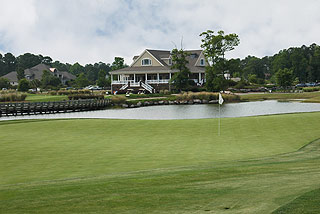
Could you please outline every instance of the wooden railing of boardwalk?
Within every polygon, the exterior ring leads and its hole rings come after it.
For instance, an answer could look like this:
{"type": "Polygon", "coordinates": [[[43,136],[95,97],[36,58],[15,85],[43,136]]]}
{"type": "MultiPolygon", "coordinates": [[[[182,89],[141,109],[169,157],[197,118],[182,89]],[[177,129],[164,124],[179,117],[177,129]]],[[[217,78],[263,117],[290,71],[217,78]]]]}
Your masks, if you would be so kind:
{"type": "Polygon", "coordinates": [[[5,116],[30,115],[33,114],[33,115],[40,114],[45,114],[62,113],[80,111],[87,111],[103,109],[111,104],[110,99],[90,99],[86,100],[72,100],[68,101],[48,102],[33,102],[11,103],[0,103],[0,117],[5,116]]]}

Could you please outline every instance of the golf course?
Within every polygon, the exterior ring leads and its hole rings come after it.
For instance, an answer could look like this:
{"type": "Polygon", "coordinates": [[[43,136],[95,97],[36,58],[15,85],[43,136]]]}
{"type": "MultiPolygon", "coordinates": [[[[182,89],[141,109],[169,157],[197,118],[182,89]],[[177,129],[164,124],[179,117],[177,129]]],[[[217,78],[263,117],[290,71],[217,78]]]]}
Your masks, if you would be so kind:
{"type": "Polygon", "coordinates": [[[0,121],[0,213],[193,213],[291,213],[320,213],[320,112],[309,113],[287,114],[263,116],[231,118],[221,118],[221,133],[218,135],[218,119],[160,120],[76,119],[26,120],[0,121]]]}

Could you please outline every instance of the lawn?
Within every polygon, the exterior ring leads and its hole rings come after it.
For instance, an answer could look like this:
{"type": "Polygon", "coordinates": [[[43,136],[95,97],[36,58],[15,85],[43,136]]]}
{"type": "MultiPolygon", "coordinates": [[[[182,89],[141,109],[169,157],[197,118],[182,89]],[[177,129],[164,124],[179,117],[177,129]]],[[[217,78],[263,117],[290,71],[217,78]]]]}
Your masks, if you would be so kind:
{"type": "Polygon", "coordinates": [[[300,99],[305,101],[303,102],[320,102],[320,92],[304,92],[302,93],[261,93],[245,94],[241,94],[240,99],[241,97],[241,101],[250,101],[269,100],[291,100],[300,99]]]}
{"type": "Polygon", "coordinates": [[[48,102],[59,101],[68,100],[68,97],[65,95],[57,95],[41,94],[28,94],[25,100],[25,101],[32,102],[48,102]]]}
{"type": "Polygon", "coordinates": [[[109,120],[99,119],[6,121],[0,121],[0,212],[13,213],[128,213],[270,213],[301,195],[312,190],[320,187],[320,170],[319,143],[320,113],[305,113],[267,116],[221,119],[221,137],[217,133],[218,119],[156,121],[152,120],[109,120]]]}

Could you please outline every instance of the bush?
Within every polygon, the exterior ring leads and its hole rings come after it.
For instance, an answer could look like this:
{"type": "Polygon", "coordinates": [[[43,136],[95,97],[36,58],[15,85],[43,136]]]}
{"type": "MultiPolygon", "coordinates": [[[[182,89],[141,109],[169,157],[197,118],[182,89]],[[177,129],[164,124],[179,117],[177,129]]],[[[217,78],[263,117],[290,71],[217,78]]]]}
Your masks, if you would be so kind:
{"type": "Polygon", "coordinates": [[[18,84],[18,91],[20,91],[24,92],[28,91],[30,87],[29,82],[29,81],[25,79],[21,79],[18,84]]]}
{"type": "Polygon", "coordinates": [[[122,96],[112,96],[111,98],[111,102],[114,104],[122,104],[126,102],[126,98],[122,96]]]}
{"type": "Polygon", "coordinates": [[[79,94],[91,94],[92,92],[91,90],[85,89],[83,90],[61,90],[57,91],[57,94],[60,95],[64,95],[79,94]]]}
{"type": "Polygon", "coordinates": [[[0,102],[9,102],[20,101],[24,101],[27,96],[27,94],[23,93],[1,93],[0,96],[0,102]]]}
{"type": "Polygon", "coordinates": [[[57,95],[57,91],[50,91],[49,94],[53,96],[57,95]]]}
{"type": "Polygon", "coordinates": [[[186,100],[187,101],[195,99],[208,100],[217,100],[218,96],[218,94],[217,93],[209,92],[196,92],[198,93],[190,92],[185,92],[185,93],[177,95],[176,97],[178,101],[186,100]]]}
{"type": "MultiPolygon", "coordinates": [[[[196,93],[190,92],[185,92],[185,93],[177,95],[176,98],[179,101],[187,101],[196,99],[205,100],[209,100],[207,101],[214,100],[218,100],[218,93],[208,92],[200,92],[196,93]]],[[[224,100],[228,102],[235,101],[240,101],[240,97],[238,95],[230,94],[222,94],[224,100]]]]}
{"type": "Polygon", "coordinates": [[[305,92],[309,92],[320,91],[320,87],[305,87],[307,88],[303,88],[301,89],[305,92]]]}
{"type": "Polygon", "coordinates": [[[69,96],[68,94],[68,99],[71,100],[87,99],[104,99],[104,95],[92,94],[70,94],[69,96]]]}

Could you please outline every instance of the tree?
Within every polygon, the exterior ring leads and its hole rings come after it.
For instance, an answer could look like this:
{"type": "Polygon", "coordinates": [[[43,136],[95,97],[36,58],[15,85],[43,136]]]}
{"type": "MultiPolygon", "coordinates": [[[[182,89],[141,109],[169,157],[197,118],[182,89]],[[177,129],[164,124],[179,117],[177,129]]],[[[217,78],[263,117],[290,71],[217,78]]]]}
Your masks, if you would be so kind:
{"type": "Polygon", "coordinates": [[[43,58],[40,54],[41,58],[40,56],[41,62],[42,63],[47,65],[51,65],[52,63],[52,58],[48,56],[44,56],[43,58]]]}
{"type": "Polygon", "coordinates": [[[178,72],[174,74],[171,81],[175,87],[175,89],[179,90],[179,91],[188,89],[189,87],[189,77],[191,73],[187,66],[188,61],[186,58],[188,55],[189,54],[182,49],[179,50],[176,48],[171,51],[172,63],[171,70],[178,70],[178,72]]]}
{"type": "Polygon", "coordinates": [[[286,69],[281,69],[275,74],[276,78],[276,82],[278,86],[286,88],[292,85],[292,84],[294,80],[293,71],[289,69],[285,68],[286,69]]]}
{"type": "Polygon", "coordinates": [[[108,84],[108,80],[106,78],[106,73],[107,75],[106,71],[102,70],[100,70],[98,74],[97,86],[98,85],[100,87],[106,87],[108,84]]]}
{"type": "Polygon", "coordinates": [[[52,75],[49,71],[45,70],[44,70],[42,75],[41,82],[41,87],[46,89],[50,88],[54,88],[59,86],[61,83],[61,82],[59,78],[52,75]]]}
{"type": "Polygon", "coordinates": [[[18,87],[18,91],[20,91],[24,92],[28,91],[30,87],[29,85],[29,81],[25,79],[21,79],[20,81],[19,79],[18,87]]]}
{"type": "Polygon", "coordinates": [[[112,71],[127,67],[129,67],[125,64],[124,63],[124,59],[121,57],[116,57],[115,56],[114,61],[111,66],[111,69],[112,71]]]}
{"type": "Polygon", "coordinates": [[[70,73],[77,76],[78,74],[79,76],[79,74],[84,72],[84,67],[77,62],[73,64],[69,69],[69,73],[70,73]]]}
{"type": "Polygon", "coordinates": [[[205,31],[199,35],[205,37],[200,41],[202,42],[201,47],[204,48],[204,53],[210,65],[214,64],[218,62],[225,57],[225,53],[232,50],[237,46],[239,45],[240,41],[237,34],[232,34],[224,35],[224,31],[218,31],[217,35],[214,34],[214,31],[210,30],[205,31]]]}
{"type": "Polygon", "coordinates": [[[18,68],[20,68],[24,70],[28,68],[30,68],[37,65],[41,63],[41,61],[40,56],[42,55],[38,56],[30,53],[26,53],[17,57],[17,64],[18,68]]]}
{"type": "Polygon", "coordinates": [[[81,73],[75,80],[75,85],[80,88],[87,86],[91,83],[90,82],[87,78],[84,73],[81,73]]]}
{"type": "Polygon", "coordinates": [[[33,80],[29,82],[31,83],[29,83],[31,88],[35,88],[34,89],[41,87],[41,81],[37,79],[33,79],[33,80]]]}
{"type": "Polygon", "coordinates": [[[237,34],[231,34],[225,35],[223,31],[218,31],[216,36],[212,30],[208,30],[200,34],[201,37],[203,37],[201,46],[204,50],[204,54],[208,63],[208,67],[213,67],[206,70],[206,86],[208,91],[216,90],[220,90],[224,88],[226,84],[221,80],[224,79],[224,73],[226,66],[225,53],[232,50],[239,45],[240,41],[237,34]],[[216,87],[212,85],[214,84],[221,83],[216,87]],[[218,76],[223,76],[221,77],[218,76]]]}
{"type": "Polygon", "coordinates": [[[25,78],[25,73],[23,68],[19,67],[18,66],[17,73],[17,79],[20,80],[25,78]]]}
{"type": "Polygon", "coordinates": [[[94,82],[98,79],[98,75],[99,71],[97,67],[96,67],[91,64],[86,64],[84,68],[86,76],[90,82],[94,82]]]}
{"type": "Polygon", "coordinates": [[[10,83],[8,79],[4,78],[0,78],[0,90],[3,88],[9,88],[10,87],[10,83]]]}
{"type": "Polygon", "coordinates": [[[6,74],[16,70],[17,61],[14,55],[10,53],[6,53],[3,58],[2,61],[3,59],[5,74],[6,74]]]}

